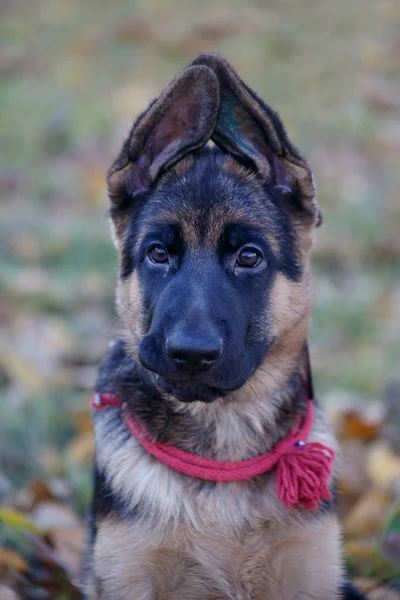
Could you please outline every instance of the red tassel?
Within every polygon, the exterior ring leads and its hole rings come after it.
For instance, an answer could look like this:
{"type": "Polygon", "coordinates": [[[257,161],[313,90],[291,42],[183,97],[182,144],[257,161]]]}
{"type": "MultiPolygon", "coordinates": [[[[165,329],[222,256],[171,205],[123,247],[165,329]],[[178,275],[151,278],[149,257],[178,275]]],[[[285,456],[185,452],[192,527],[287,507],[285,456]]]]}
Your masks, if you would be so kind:
{"type": "Polygon", "coordinates": [[[294,445],[289,453],[282,455],[277,465],[277,496],[289,510],[295,507],[300,507],[312,511],[316,511],[321,499],[332,500],[332,495],[328,487],[329,478],[332,472],[332,464],[336,455],[332,449],[322,444],[315,442],[308,442],[304,444],[294,445]]]}

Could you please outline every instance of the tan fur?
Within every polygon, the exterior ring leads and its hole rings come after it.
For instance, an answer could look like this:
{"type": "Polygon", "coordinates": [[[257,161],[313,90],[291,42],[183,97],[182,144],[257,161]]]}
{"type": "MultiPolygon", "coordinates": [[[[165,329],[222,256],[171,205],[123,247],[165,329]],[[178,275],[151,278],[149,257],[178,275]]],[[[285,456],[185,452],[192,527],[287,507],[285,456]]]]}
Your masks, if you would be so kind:
{"type": "MultiPolygon", "coordinates": [[[[278,394],[277,402],[270,402],[265,409],[270,411],[270,423],[274,423],[280,406],[282,402],[282,391],[285,387],[288,379],[296,365],[307,335],[311,310],[312,288],[308,260],[303,265],[304,270],[302,279],[297,282],[289,280],[281,273],[277,274],[271,290],[267,319],[272,329],[272,334],[275,340],[273,346],[259,367],[243,387],[233,395],[238,402],[264,396],[267,389],[271,398],[278,394]]],[[[264,333],[264,324],[260,323],[260,334],[264,333]]]]}
{"type": "Polygon", "coordinates": [[[127,280],[119,280],[117,291],[117,309],[121,320],[125,327],[124,333],[132,356],[137,357],[139,343],[142,338],[143,334],[142,318],[143,306],[139,278],[135,270],[127,280]]]}
{"type": "Polygon", "coordinates": [[[126,524],[107,519],[100,523],[94,557],[94,571],[101,584],[102,600],[302,600],[336,600],[341,575],[340,562],[340,534],[336,517],[330,513],[316,519],[311,519],[306,515],[302,518],[288,518],[283,523],[275,519],[259,521],[243,533],[237,533],[215,526],[198,531],[184,526],[177,531],[153,526],[146,528],[136,524],[126,524]]]}

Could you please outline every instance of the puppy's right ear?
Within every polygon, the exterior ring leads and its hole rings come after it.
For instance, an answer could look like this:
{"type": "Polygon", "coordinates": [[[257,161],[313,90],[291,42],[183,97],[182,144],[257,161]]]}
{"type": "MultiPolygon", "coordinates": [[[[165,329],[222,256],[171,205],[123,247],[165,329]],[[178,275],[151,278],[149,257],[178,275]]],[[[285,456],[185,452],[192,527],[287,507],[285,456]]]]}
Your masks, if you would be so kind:
{"type": "Polygon", "coordinates": [[[216,124],[219,102],[219,86],[216,76],[210,68],[198,65],[190,67],[183,71],[137,120],[133,126],[120,154],[109,170],[107,179],[111,205],[111,215],[126,210],[138,193],[148,191],[163,172],[186,155],[204,145],[210,139],[216,124]]]}
{"type": "Polygon", "coordinates": [[[212,138],[219,147],[232,155],[254,171],[262,182],[274,187],[277,198],[305,225],[316,226],[320,221],[320,212],[315,198],[316,192],[310,166],[290,140],[279,116],[270,106],[262,101],[239,77],[225,59],[215,54],[205,53],[197,56],[190,64],[206,66],[213,70],[218,80],[220,88],[220,106],[216,126],[212,138]]]}

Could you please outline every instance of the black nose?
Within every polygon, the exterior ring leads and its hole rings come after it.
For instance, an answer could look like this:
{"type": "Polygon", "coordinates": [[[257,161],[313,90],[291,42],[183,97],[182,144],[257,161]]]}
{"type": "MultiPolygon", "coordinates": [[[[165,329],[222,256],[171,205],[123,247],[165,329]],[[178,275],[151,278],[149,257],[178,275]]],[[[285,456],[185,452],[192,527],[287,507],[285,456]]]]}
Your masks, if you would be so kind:
{"type": "Polygon", "coordinates": [[[166,353],[168,357],[174,364],[177,369],[184,371],[189,371],[193,373],[208,370],[218,361],[222,354],[222,339],[216,334],[210,332],[204,333],[190,333],[183,330],[178,330],[167,336],[165,347],[166,353]]]}

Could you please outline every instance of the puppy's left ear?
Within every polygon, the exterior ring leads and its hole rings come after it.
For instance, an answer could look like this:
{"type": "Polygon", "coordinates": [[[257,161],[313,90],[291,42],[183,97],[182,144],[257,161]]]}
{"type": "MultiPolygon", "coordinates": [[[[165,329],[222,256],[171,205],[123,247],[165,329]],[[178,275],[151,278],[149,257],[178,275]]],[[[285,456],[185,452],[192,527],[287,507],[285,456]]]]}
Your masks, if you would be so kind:
{"type": "Polygon", "coordinates": [[[216,123],[219,100],[219,86],[214,72],[206,66],[191,66],[183,71],[149,107],[137,120],[130,132],[117,159],[108,171],[108,187],[112,207],[110,211],[120,210],[133,205],[139,193],[150,190],[162,173],[189,153],[199,149],[210,139],[216,123]]]}
{"type": "Polygon", "coordinates": [[[216,75],[220,85],[220,104],[216,126],[212,138],[217,145],[234,156],[241,162],[254,170],[262,181],[274,185],[277,192],[290,208],[312,225],[320,225],[321,217],[315,198],[316,194],[312,173],[308,163],[290,141],[280,118],[276,112],[259,98],[239,77],[227,61],[215,54],[209,53],[199,55],[192,61],[191,65],[205,65],[212,69],[216,75]]]}

